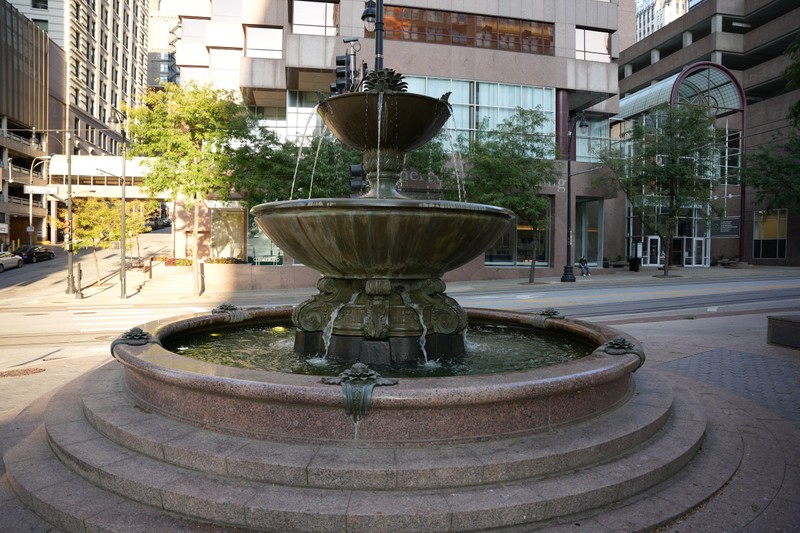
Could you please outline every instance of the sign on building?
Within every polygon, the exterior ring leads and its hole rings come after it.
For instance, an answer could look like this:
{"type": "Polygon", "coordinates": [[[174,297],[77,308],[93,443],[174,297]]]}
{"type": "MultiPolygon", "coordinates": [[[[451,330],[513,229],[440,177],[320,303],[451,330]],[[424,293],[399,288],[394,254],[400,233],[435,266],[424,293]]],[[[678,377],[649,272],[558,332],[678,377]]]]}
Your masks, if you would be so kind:
{"type": "Polygon", "coordinates": [[[711,238],[738,238],[740,234],[740,217],[728,217],[713,219],[711,223],[711,238]]]}

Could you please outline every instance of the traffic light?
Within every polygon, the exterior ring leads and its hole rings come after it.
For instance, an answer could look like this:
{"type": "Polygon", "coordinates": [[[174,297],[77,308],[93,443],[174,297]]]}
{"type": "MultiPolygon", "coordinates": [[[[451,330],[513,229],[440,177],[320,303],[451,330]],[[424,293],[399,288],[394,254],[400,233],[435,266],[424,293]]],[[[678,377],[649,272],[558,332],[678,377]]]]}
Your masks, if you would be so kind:
{"type": "Polygon", "coordinates": [[[362,194],[366,188],[366,174],[363,167],[363,164],[350,165],[350,187],[351,193],[362,194]]]}
{"type": "Polygon", "coordinates": [[[351,59],[349,54],[336,56],[336,82],[330,85],[331,93],[334,94],[343,94],[352,90],[352,78],[351,59]]]}

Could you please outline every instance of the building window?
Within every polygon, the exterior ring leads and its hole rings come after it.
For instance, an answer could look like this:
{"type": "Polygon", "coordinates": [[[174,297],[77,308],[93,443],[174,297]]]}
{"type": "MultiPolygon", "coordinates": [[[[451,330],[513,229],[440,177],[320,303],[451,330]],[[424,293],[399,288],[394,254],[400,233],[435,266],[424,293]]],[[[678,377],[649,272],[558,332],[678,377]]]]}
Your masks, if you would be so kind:
{"type": "Polygon", "coordinates": [[[753,256],[754,259],[786,259],[787,229],[787,208],[767,211],[758,211],[754,213],[753,256]]]}
{"type": "Polygon", "coordinates": [[[32,0],[31,5],[32,8],[37,9],[48,9],[48,0],[32,0]]]}
{"type": "MultiPolygon", "coordinates": [[[[430,9],[392,6],[387,6],[384,12],[384,37],[388,40],[398,40],[502,50],[544,55],[555,55],[554,24],[490,16],[459,13],[430,9]]],[[[365,36],[374,38],[374,32],[367,32],[365,36]]]]}
{"type": "MultiPolygon", "coordinates": [[[[534,258],[537,266],[549,266],[551,251],[550,223],[543,227],[536,227],[525,221],[518,218],[516,226],[510,229],[484,253],[484,261],[485,265],[506,266],[530,266],[534,258]]],[[[551,207],[549,205],[545,219],[550,221],[551,213],[551,207]]]]}
{"type": "Polygon", "coordinates": [[[294,0],[292,3],[292,28],[293,33],[298,34],[334,36],[338,35],[339,11],[339,4],[332,2],[294,0]]]}
{"type": "Polygon", "coordinates": [[[245,31],[246,44],[245,53],[245,57],[257,58],[282,59],[283,31],[279,28],[266,28],[262,27],[246,26],[245,31]]]}
{"type": "Polygon", "coordinates": [[[40,19],[32,19],[32,20],[36,25],[38,27],[44,32],[48,32],[49,27],[49,23],[48,20],[40,19]]]}
{"type": "Polygon", "coordinates": [[[576,31],[576,58],[582,60],[605,62],[607,63],[611,61],[611,55],[610,51],[611,43],[611,37],[609,33],[599,31],[577,28],[576,31]]]}

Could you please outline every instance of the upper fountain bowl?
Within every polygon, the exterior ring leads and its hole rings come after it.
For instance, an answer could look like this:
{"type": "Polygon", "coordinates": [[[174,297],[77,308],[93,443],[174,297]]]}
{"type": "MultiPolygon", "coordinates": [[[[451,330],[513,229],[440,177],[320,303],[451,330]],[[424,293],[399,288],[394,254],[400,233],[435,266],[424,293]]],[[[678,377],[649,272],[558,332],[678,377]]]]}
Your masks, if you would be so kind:
{"type": "Polygon", "coordinates": [[[408,152],[421,146],[430,141],[442,128],[452,113],[452,109],[444,97],[439,99],[413,93],[391,92],[357,92],[332,96],[322,101],[318,107],[318,112],[333,135],[346,145],[360,151],[379,148],[393,149],[408,152]],[[378,133],[380,123],[380,137],[378,133]]]}

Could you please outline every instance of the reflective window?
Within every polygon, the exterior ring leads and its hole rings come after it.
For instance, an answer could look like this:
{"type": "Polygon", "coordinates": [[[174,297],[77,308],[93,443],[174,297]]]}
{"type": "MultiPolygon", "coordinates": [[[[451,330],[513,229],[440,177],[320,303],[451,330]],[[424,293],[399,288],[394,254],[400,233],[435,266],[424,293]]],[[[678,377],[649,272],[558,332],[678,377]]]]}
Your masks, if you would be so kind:
{"type": "Polygon", "coordinates": [[[292,3],[292,11],[293,33],[300,34],[334,36],[338,35],[339,13],[339,3],[329,2],[294,0],[292,3]]]}
{"type": "Polygon", "coordinates": [[[449,100],[453,110],[447,131],[449,139],[445,143],[447,150],[459,135],[468,135],[477,128],[483,119],[488,119],[488,127],[492,128],[515,113],[517,106],[529,109],[538,108],[546,115],[542,133],[555,135],[555,90],[550,88],[435,78],[427,78],[407,76],[408,91],[435,97],[439,97],[448,92],[451,93],[449,100]]]}
{"type": "Polygon", "coordinates": [[[283,43],[283,31],[279,28],[270,28],[250,26],[245,26],[245,57],[257,58],[280,59],[283,57],[282,47],[283,43]]]}
{"type": "Polygon", "coordinates": [[[611,37],[609,33],[599,31],[576,28],[576,58],[583,60],[603,62],[611,62],[611,57],[610,49],[611,43],[611,37]]]}
{"type": "MultiPolygon", "coordinates": [[[[490,16],[459,13],[430,9],[394,6],[386,6],[384,10],[384,38],[388,40],[398,40],[424,42],[438,44],[494,49],[544,55],[554,55],[554,24],[490,16]]],[[[374,37],[374,32],[366,32],[367,37],[374,37]]]]}

